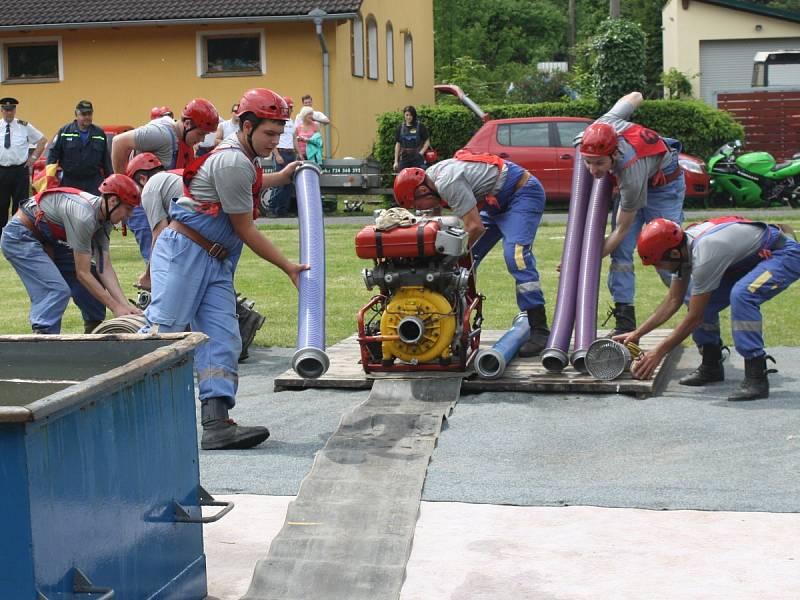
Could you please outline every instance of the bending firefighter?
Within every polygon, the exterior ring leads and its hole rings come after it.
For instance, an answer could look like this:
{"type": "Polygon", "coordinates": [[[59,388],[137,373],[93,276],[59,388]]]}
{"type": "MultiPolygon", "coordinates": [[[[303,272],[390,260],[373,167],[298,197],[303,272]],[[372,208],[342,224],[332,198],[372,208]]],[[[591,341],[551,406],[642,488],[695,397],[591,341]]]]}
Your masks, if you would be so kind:
{"type": "Polygon", "coordinates": [[[293,162],[277,173],[266,175],[254,165],[254,159],[271,155],[289,115],[288,108],[281,96],[267,89],[254,89],[245,93],[238,106],[239,130],[227,138],[211,152],[196,159],[183,170],[183,197],[170,205],[170,223],[156,239],[151,259],[152,302],[145,312],[149,325],[145,330],[161,333],[182,331],[188,326],[209,336],[209,341],[198,349],[195,357],[203,431],[201,445],[203,449],[251,448],[269,437],[267,427],[239,427],[227,414],[234,405],[238,382],[238,358],[242,347],[236,313],[236,299],[233,284],[235,271],[244,243],[259,257],[283,270],[296,286],[300,272],[309,267],[288,261],[255,226],[253,212],[257,209],[262,185],[278,186],[287,184],[299,163],[293,162]]]}
{"type": "Polygon", "coordinates": [[[678,224],[664,219],[655,219],[644,227],[638,241],[638,251],[644,264],[674,273],[668,295],[654,313],[633,332],[615,337],[619,342],[636,341],[675,314],[688,296],[688,314],[666,339],[632,365],[633,376],[648,379],[666,354],[691,334],[702,355],[702,363],[694,372],[680,380],[682,385],[701,386],[724,380],[719,312],[730,305],[733,340],[737,351],[745,359],[745,377],[739,388],[727,398],[732,401],[751,400],[768,397],[769,391],[767,359],[775,360],[765,354],[762,330],[761,305],[783,291],[800,277],[800,244],[784,233],[781,226],[751,221],[738,217],[721,217],[690,226],[683,232],[678,224]]]}
{"type": "Polygon", "coordinates": [[[425,170],[413,167],[402,170],[394,181],[394,194],[398,205],[408,209],[430,210],[449,206],[455,215],[463,220],[476,266],[502,238],[503,253],[507,269],[516,281],[516,297],[519,308],[527,313],[531,331],[529,340],[520,348],[519,356],[528,357],[537,355],[545,348],[549,334],[545,310],[545,304],[532,247],[545,205],[545,193],[538,179],[516,164],[488,154],[472,154],[462,150],[454,158],[439,162],[425,170]]]}
{"type": "MultiPolygon", "coordinates": [[[[627,120],[643,100],[640,92],[632,92],[619,100],[610,111],[588,127],[579,137],[581,153],[587,168],[597,180],[610,172],[619,187],[619,198],[615,203],[612,215],[612,233],[604,240],[603,257],[611,253],[611,263],[608,278],[608,287],[615,304],[613,312],[616,322],[612,335],[632,331],[636,326],[634,303],[635,285],[633,254],[639,233],[645,223],[659,217],[682,224],[685,184],[682,170],[679,164],[680,142],[660,135],[653,131],[627,120]]],[[[669,286],[669,272],[660,272],[663,282],[669,286]]]]}
{"type": "Polygon", "coordinates": [[[139,190],[132,180],[124,175],[113,174],[99,185],[100,197],[74,188],[62,187],[45,190],[23,204],[3,231],[0,246],[4,255],[19,275],[32,302],[29,318],[34,333],[60,334],[62,318],[71,296],[81,312],[86,333],[90,333],[103,321],[107,307],[117,316],[142,313],[129,303],[122,291],[109,254],[109,238],[112,227],[127,218],[140,202],[139,190]]]}

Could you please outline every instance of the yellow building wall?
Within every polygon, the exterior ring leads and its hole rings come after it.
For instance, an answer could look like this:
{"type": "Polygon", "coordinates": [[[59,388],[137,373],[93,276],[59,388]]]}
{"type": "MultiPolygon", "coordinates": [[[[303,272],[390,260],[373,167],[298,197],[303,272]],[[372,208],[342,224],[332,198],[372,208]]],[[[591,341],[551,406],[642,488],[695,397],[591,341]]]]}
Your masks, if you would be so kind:
{"type": "MultiPolygon", "coordinates": [[[[229,118],[230,106],[252,87],[268,87],[294,99],[298,113],[301,95],[313,95],[315,109],[324,110],[321,47],[312,22],[288,23],[284,22],[235,26],[174,26],[110,28],[36,32],[3,38],[2,42],[33,41],[39,38],[61,37],[63,60],[63,81],[52,83],[0,84],[0,95],[19,98],[18,117],[28,120],[49,137],[73,118],[74,105],[83,98],[92,101],[95,108],[95,123],[138,126],[148,120],[151,106],[167,105],[177,112],[193,97],[205,97],[215,104],[223,118],[229,118]],[[256,76],[197,77],[197,33],[242,30],[263,31],[265,36],[266,74],[256,76]]],[[[433,27],[432,0],[410,0],[404,3],[364,0],[362,11],[363,17],[373,13],[378,23],[379,79],[353,78],[350,65],[350,25],[348,21],[324,22],[324,32],[330,54],[332,145],[334,156],[366,156],[371,150],[376,132],[375,115],[410,104],[433,103],[433,27]],[[402,32],[406,28],[413,34],[415,86],[409,89],[404,84],[402,32]],[[394,26],[395,84],[386,82],[385,24],[390,19],[394,26]]]]}
{"type": "MultiPolygon", "coordinates": [[[[800,36],[800,23],[797,23],[690,0],[687,9],[683,9],[682,0],[670,0],[662,11],[663,43],[663,62],[665,72],[673,67],[690,76],[697,75],[700,71],[700,41],[711,40],[760,39],[792,37],[800,36]],[[755,25],[761,25],[761,29],[756,32],[755,25]]],[[[700,97],[700,85],[699,78],[692,79],[693,95],[700,97]]]]}
{"type": "Polygon", "coordinates": [[[336,60],[332,70],[331,84],[333,101],[332,108],[332,145],[336,156],[365,156],[370,153],[377,134],[377,115],[392,110],[401,110],[404,106],[430,104],[434,103],[434,64],[433,11],[432,0],[407,0],[403,2],[390,2],[386,0],[364,0],[360,12],[364,26],[365,77],[353,77],[351,66],[351,30],[349,21],[336,27],[336,60]],[[377,21],[378,80],[367,78],[366,20],[372,14],[377,21]],[[414,86],[410,88],[405,85],[403,30],[411,32],[413,43],[414,86]],[[387,83],[386,22],[391,22],[394,33],[394,83],[387,83]]]}

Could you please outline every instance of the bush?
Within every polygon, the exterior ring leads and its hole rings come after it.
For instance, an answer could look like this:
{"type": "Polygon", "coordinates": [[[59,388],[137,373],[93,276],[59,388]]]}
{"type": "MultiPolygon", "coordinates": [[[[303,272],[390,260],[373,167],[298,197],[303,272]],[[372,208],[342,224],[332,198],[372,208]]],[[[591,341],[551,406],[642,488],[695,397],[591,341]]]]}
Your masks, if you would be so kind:
{"type": "MultiPolygon", "coordinates": [[[[658,132],[662,135],[681,140],[685,152],[706,159],[722,144],[733,139],[743,139],[744,130],[727,112],[712,108],[699,101],[689,100],[672,101],[664,100],[649,100],[643,102],[633,116],[633,121],[658,132]]],[[[419,118],[431,132],[432,146],[437,149],[440,159],[450,158],[459,148],[463,147],[482,124],[476,116],[464,107],[443,105],[417,107],[419,118]]],[[[594,119],[601,115],[599,104],[591,99],[578,101],[529,104],[490,105],[483,108],[495,119],[523,117],[556,116],[584,117],[594,119]]],[[[375,157],[381,164],[383,173],[392,174],[396,126],[403,120],[400,110],[378,115],[378,138],[375,148],[375,157]]]]}
{"type": "Polygon", "coordinates": [[[645,58],[646,36],[637,23],[623,19],[607,19],[601,25],[601,32],[592,39],[591,45],[596,54],[593,69],[595,80],[597,97],[603,109],[610,109],[617,99],[634,90],[643,91],[645,87],[645,58]]]}

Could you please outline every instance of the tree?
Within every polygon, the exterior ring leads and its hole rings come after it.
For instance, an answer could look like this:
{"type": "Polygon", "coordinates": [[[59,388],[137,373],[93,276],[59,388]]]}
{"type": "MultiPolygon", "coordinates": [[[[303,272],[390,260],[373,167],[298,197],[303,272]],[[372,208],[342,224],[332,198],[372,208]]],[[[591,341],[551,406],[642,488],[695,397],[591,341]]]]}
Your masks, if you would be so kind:
{"type": "Polygon", "coordinates": [[[593,40],[591,45],[596,54],[593,68],[598,100],[603,111],[609,109],[618,98],[632,91],[643,89],[645,82],[644,73],[644,53],[646,36],[639,25],[631,21],[621,19],[608,19],[602,23],[600,32],[593,40]]]}

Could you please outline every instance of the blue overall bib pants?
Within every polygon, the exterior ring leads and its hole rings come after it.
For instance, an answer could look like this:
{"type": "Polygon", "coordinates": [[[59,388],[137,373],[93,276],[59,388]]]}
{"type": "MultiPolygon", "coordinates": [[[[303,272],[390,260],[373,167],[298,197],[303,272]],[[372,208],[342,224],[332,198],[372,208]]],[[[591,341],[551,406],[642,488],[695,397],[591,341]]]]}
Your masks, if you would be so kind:
{"type": "Polygon", "coordinates": [[[152,288],[152,302],[144,312],[149,324],[158,326],[159,333],[184,331],[188,325],[194,331],[205,333],[211,339],[196,350],[195,361],[200,399],[221,398],[230,409],[234,406],[238,382],[238,361],[241,351],[241,339],[236,310],[236,296],[233,283],[235,270],[244,244],[235,233],[229,217],[222,210],[215,216],[189,210],[173,202],[170,207],[170,218],[192,228],[208,240],[215,242],[227,249],[229,254],[223,261],[210,256],[201,246],[170,228],[165,228],[157,240],[150,261],[152,288]]]}
{"type": "Polygon", "coordinates": [[[502,238],[503,244],[503,254],[508,272],[514,277],[516,284],[516,298],[519,309],[523,311],[541,306],[545,304],[532,247],[542,216],[545,204],[545,192],[537,178],[532,175],[523,187],[515,191],[515,187],[525,170],[513,163],[507,162],[507,176],[502,189],[496,196],[499,208],[486,204],[480,212],[480,216],[486,231],[473,247],[472,251],[476,266],[502,238]]]}
{"type": "MultiPolygon", "coordinates": [[[[710,344],[721,345],[719,313],[730,305],[733,342],[738,353],[745,359],[759,357],[764,354],[764,343],[762,329],[761,305],[786,289],[800,277],[800,244],[780,231],[777,227],[769,225],[765,227],[762,248],[770,250],[768,259],[756,254],[732,266],[725,272],[718,288],[713,291],[701,323],[691,335],[697,345],[710,344]]],[[[720,224],[704,233],[708,235],[730,224],[720,224]]],[[[691,285],[687,294],[691,295],[691,285]]]]}
{"type": "MultiPolygon", "coordinates": [[[[71,297],[79,308],[84,322],[105,320],[106,306],[92,295],[77,277],[73,251],[68,245],[54,237],[46,221],[42,218],[36,226],[37,230],[53,251],[53,258],[49,256],[42,244],[16,216],[3,229],[0,245],[3,254],[17,272],[31,300],[29,318],[33,332],[47,334],[60,334],[63,315],[71,297]]],[[[22,209],[34,222],[36,218],[26,209],[22,209]]],[[[92,274],[97,277],[96,269],[92,265],[92,274]]]]}
{"type": "MultiPolygon", "coordinates": [[[[684,178],[682,175],[665,185],[655,187],[648,183],[646,205],[638,210],[631,228],[621,243],[611,254],[611,262],[607,282],[609,290],[615,303],[634,304],[635,290],[634,253],[640,232],[644,224],[656,218],[664,218],[681,225],[683,221],[683,204],[686,189],[684,178]]],[[[680,167],[676,153],[673,161],[662,170],[666,177],[672,174],[680,167]]],[[[662,138],[669,148],[680,151],[682,143],[669,138],[662,138]]],[[[672,278],[669,271],[657,270],[663,281],[668,287],[672,278]]],[[[614,203],[612,215],[612,229],[616,228],[616,217],[619,205],[619,198],[614,203]]],[[[634,156],[624,155],[622,164],[627,164],[634,156]]]]}

